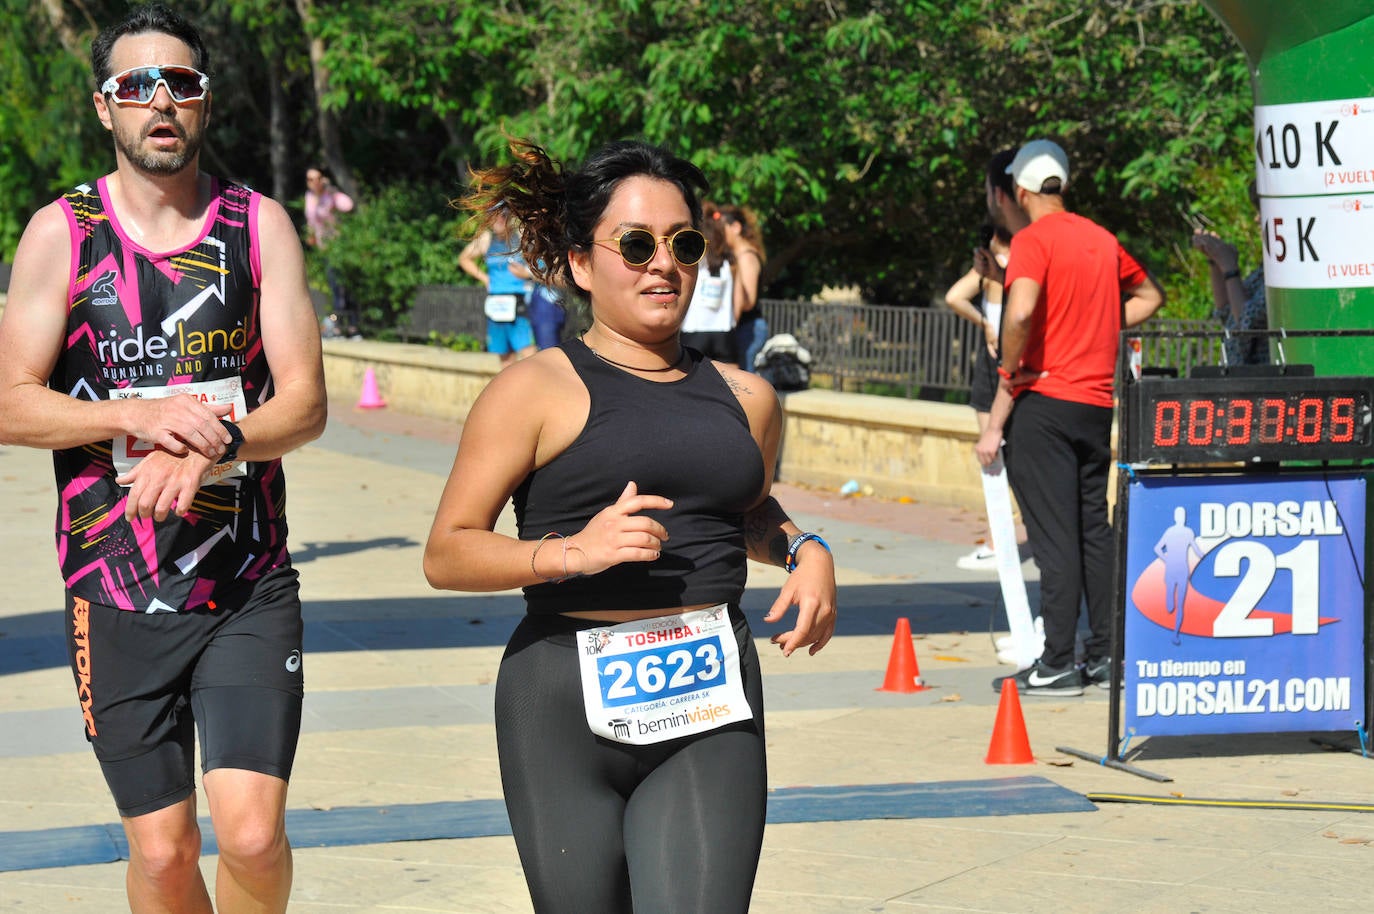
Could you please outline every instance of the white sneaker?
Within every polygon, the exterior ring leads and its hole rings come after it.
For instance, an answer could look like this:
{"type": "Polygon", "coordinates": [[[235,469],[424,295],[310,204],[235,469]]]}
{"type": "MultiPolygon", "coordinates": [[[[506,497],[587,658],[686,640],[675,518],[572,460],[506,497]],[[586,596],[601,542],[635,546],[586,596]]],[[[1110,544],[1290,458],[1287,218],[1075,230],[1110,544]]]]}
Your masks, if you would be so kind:
{"type": "Polygon", "coordinates": [[[972,552],[956,560],[956,567],[969,571],[996,571],[996,555],[993,549],[985,545],[980,545],[972,552]]]}

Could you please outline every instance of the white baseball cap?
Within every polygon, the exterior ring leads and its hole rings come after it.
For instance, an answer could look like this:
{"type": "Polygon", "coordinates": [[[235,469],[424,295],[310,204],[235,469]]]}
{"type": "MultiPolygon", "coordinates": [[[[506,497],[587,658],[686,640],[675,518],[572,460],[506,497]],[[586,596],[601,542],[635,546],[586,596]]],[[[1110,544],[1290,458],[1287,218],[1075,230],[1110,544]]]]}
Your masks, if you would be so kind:
{"type": "Polygon", "coordinates": [[[1033,193],[1041,193],[1044,182],[1051,178],[1057,178],[1065,187],[1068,182],[1069,163],[1067,155],[1059,145],[1050,140],[1033,140],[1023,145],[1016,154],[1012,162],[1006,169],[1006,173],[1011,174],[1017,185],[1033,193]]]}

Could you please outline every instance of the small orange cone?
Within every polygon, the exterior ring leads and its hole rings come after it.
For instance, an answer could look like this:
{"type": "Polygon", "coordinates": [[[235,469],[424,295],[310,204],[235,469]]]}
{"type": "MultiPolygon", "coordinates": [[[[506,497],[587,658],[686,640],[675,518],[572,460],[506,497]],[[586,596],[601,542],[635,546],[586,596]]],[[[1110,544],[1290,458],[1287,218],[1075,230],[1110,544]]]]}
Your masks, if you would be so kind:
{"type": "Polygon", "coordinates": [[[1020,704],[1018,688],[1014,679],[1009,676],[1002,685],[998,710],[993,733],[985,763],[990,764],[1030,764],[1034,761],[1020,704]]]}
{"type": "Polygon", "coordinates": [[[371,366],[365,369],[361,393],[356,409],[372,409],[385,407],[386,403],[379,394],[375,372],[371,366]]]}
{"type": "Polygon", "coordinates": [[[909,693],[920,691],[929,688],[920,677],[908,618],[902,617],[897,620],[895,633],[884,683],[877,691],[909,693]]]}

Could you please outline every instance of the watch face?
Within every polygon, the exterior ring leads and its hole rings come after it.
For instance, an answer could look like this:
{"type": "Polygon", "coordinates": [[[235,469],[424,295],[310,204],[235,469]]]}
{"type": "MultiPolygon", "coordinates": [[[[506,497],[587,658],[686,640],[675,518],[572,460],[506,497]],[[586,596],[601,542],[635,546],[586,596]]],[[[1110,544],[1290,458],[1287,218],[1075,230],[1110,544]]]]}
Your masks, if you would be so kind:
{"type": "Polygon", "coordinates": [[[1128,459],[1164,462],[1361,459],[1374,456],[1374,429],[1371,425],[1371,412],[1374,408],[1374,380],[1358,378],[1275,377],[1271,378],[1223,378],[1200,380],[1145,379],[1131,386],[1137,388],[1132,416],[1134,445],[1128,459]]]}

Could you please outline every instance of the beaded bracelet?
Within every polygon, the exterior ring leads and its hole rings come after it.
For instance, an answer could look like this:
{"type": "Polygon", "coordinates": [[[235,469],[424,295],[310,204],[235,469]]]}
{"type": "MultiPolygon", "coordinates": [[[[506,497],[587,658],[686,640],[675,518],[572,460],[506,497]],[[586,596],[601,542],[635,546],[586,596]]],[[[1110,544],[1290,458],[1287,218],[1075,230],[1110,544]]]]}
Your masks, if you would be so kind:
{"type": "Polygon", "coordinates": [[[784,567],[789,574],[796,570],[797,564],[797,553],[800,547],[807,541],[815,541],[829,552],[833,552],[826,542],[817,533],[804,532],[795,537],[788,546],[784,567]]]}

